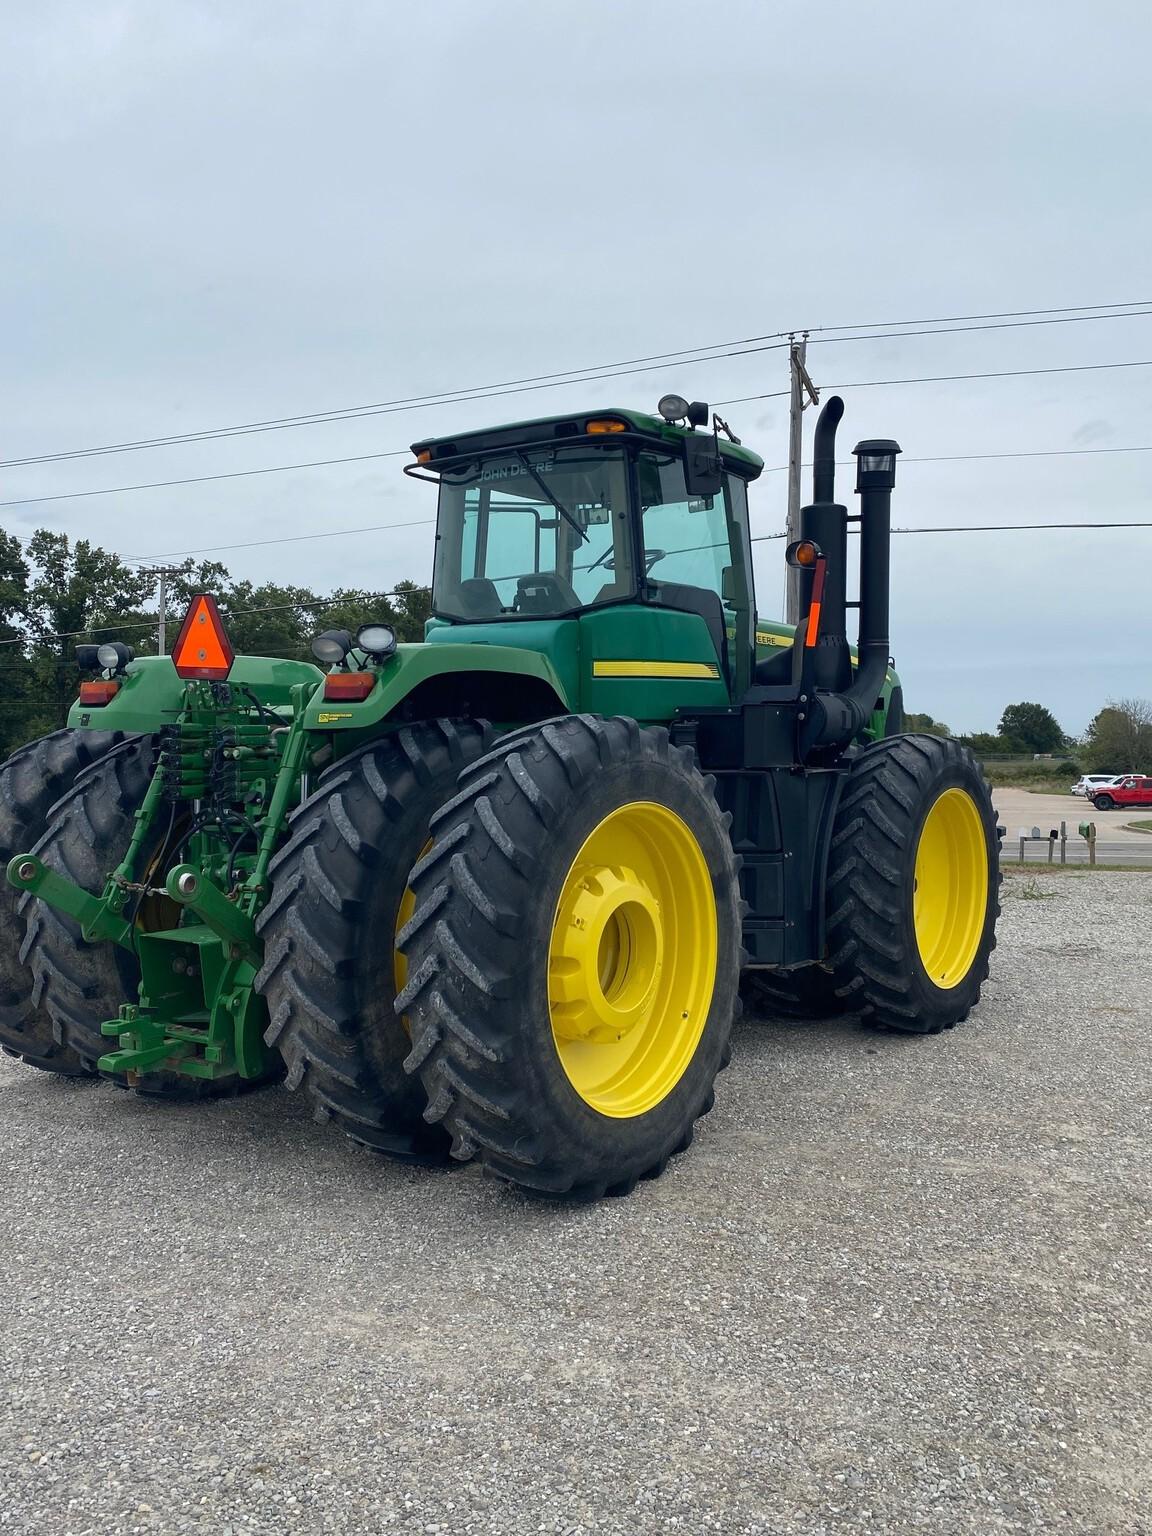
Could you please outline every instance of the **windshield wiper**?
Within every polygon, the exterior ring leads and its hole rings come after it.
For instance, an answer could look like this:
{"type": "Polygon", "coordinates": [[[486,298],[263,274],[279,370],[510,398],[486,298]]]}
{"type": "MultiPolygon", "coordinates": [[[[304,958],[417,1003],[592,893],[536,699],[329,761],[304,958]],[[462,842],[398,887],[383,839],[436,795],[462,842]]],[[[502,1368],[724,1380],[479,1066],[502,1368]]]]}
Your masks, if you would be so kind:
{"type": "Polygon", "coordinates": [[[537,471],[530,463],[526,454],[521,451],[516,454],[524,468],[538,486],[545,497],[553,507],[577,533],[581,543],[587,542],[588,536],[577,521],[551,490],[537,471]]]}

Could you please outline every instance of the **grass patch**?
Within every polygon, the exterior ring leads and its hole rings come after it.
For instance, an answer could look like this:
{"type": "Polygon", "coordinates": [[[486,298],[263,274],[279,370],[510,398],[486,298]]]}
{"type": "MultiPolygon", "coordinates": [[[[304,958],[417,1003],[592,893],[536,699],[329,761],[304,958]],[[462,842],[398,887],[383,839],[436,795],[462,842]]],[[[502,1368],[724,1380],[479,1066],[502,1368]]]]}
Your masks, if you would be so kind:
{"type": "Polygon", "coordinates": [[[1059,892],[1041,889],[1035,876],[1009,882],[1002,886],[1001,892],[1002,900],[1015,899],[1032,901],[1058,898],[1059,892]]]}
{"type": "Polygon", "coordinates": [[[1152,833],[1152,819],[1144,819],[1131,822],[1126,824],[1126,830],[1135,831],[1145,833],[1152,833]]]}

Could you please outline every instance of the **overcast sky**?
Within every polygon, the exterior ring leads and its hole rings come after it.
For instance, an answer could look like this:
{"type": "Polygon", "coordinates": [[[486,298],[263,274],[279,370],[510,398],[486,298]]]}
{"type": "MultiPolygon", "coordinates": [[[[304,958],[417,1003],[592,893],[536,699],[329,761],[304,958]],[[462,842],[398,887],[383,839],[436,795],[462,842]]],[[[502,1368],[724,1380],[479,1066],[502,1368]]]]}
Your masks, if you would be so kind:
{"type": "MultiPolygon", "coordinates": [[[[807,327],[1152,299],[1150,197],[1152,9],[1134,0],[1098,7],[1044,0],[954,4],[643,0],[473,0],[180,3],[176,0],[42,0],[6,11],[0,78],[5,153],[0,169],[0,457],[12,458],[460,388],[807,327]]],[[[993,728],[1005,703],[1036,698],[1079,731],[1108,695],[1152,695],[1151,531],[912,535],[895,539],[893,637],[908,702],[959,729],[993,728]]],[[[585,406],[650,405],[667,390],[718,401],[786,388],[784,353],[765,352],[609,381],[209,443],[2,471],[3,501],[399,449],[421,436],[585,406]]],[[[2,509],[3,526],[24,537],[40,525],[94,537],[132,558],[304,532],[430,518],[435,494],[381,461],[2,509]]],[[[892,434],[912,457],[1152,445],[1150,367],[1022,378],[845,390],[845,438],[892,434]]],[[[904,526],[1152,518],[1152,452],[902,465],[893,514],[904,526]]],[[[1152,317],[811,346],[817,384],[1152,359],[1152,317]]],[[[328,587],[429,577],[431,530],[421,527],[221,554],[235,575],[328,587]]],[[[732,405],[731,425],[774,466],[786,460],[785,401],[732,405]]],[[[780,543],[760,544],[757,557],[760,612],[780,613],[780,543]]],[[[782,527],[786,476],[772,473],[753,492],[758,532],[782,527]]]]}

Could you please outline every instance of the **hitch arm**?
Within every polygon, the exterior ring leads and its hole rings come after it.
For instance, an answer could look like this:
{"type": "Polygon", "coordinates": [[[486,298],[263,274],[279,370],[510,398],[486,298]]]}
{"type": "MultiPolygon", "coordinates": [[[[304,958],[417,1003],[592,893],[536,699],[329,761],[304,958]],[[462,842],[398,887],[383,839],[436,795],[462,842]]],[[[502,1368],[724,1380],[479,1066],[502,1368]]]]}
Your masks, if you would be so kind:
{"type": "Polygon", "coordinates": [[[254,919],[234,902],[230,901],[216,885],[191,864],[180,864],[170,872],[165,883],[166,894],[174,901],[192,910],[202,922],[236,951],[236,958],[243,958],[258,966],[262,957],[262,948],[257,938],[254,919]]]}
{"type": "Polygon", "coordinates": [[[6,873],[8,882],[18,890],[30,892],[80,923],[84,939],[90,942],[111,941],[131,949],[132,924],[110,902],[108,889],[102,897],[93,896],[46,866],[34,854],[18,854],[8,863],[6,873]]]}

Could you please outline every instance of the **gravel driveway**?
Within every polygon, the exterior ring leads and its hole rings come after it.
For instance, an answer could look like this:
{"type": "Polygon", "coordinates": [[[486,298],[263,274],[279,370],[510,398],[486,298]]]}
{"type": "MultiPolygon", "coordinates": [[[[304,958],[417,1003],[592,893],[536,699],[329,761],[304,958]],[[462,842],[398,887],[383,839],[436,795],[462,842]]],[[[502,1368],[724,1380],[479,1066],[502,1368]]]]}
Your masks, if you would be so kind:
{"type": "Polygon", "coordinates": [[[871,1035],[849,1020],[809,1026],[747,1021],[714,1111],[687,1157],[626,1201],[573,1210],[531,1203],[474,1175],[414,1171],[377,1161],[306,1118],[301,1103],[277,1091],[207,1108],[156,1107],[106,1087],[77,1087],[0,1060],[0,1268],[7,1308],[0,1340],[0,1533],[313,1533],[760,1532],[770,1536],[879,1532],[1146,1533],[1152,1454],[1150,1123],[1152,960],[1152,878],[1139,874],[1009,876],[1001,942],[985,1002],[970,1024],[936,1040],[871,1035]]]}

